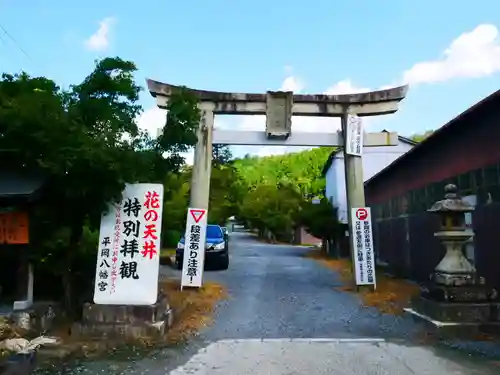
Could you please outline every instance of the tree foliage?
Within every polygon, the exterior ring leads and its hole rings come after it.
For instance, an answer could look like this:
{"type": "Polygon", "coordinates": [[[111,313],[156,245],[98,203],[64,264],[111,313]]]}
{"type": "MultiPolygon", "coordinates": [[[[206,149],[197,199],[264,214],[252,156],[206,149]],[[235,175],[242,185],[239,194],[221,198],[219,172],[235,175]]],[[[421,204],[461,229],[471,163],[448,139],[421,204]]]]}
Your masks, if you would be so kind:
{"type": "Polygon", "coordinates": [[[232,161],[233,157],[232,153],[228,145],[214,144],[212,148],[212,166],[216,168],[222,165],[226,165],[230,163],[232,161]]]}
{"type": "MultiPolygon", "coordinates": [[[[322,172],[324,166],[332,150],[331,148],[316,148],[309,150],[290,154],[265,157],[257,157],[247,156],[233,162],[238,172],[241,195],[239,208],[237,216],[249,226],[258,230],[262,236],[267,232],[275,239],[288,241],[292,239],[295,228],[302,225],[318,234],[323,233],[316,222],[321,218],[312,223],[312,216],[303,216],[311,211],[309,207],[312,197],[322,197],[325,187],[325,182],[322,172]],[[303,210],[304,206],[307,210],[303,210]]],[[[328,215],[332,212],[322,212],[322,214],[328,215]]]]}
{"type": "MultiPolygon", "coordinates": [[[[182,155],[197,143],[197,130],[201,115],[197,99],[189,90],[182,88],[173,92],[168,105],[165,125],[160,136],[155,138],[138,128],[136,120],[142,109],[139,103],[140,86],[134,82],[135,64],[118,58],[106,58],[96,62],[94,70],[81,82],[64,90],[47,77],[32,77],[24,73],[13,75],[4,74],[0,80],[0,168],[42,176],[46,181],[41,201],[37,202],[30,224],[33,261],[37,263],[37,271],[52,289],[62,284],[65,304],[70,308],[90,298],[95,265],[100,218],[110,202],[118,200],[126,183],[145,182],[161,182],[164,186],[164,213],[162,227],[163,245],[174,246],[184,231],[190,192],[191,166],[186,166],[182,155]]],[[[325,205],[311,207],[308,203],[312,197],[321,196],[326,185],[320,173],[332,149],[320,148],[293,154],[259,158],[249,157],[234,160],[229,147],[216,144],[213,148],[209,209],[209,222],[224,225],[229,217],[236,216],[263,234],[268,233],[278,240],[291,240],[296,225],[303,225],[315,235],[326,234],[332,222],[320,220],[320,216],[332,214],[325,205]]],[[[37,282],[37,291],[43,285],[37,282]]]]}
{"type": "Polygon", "coordinates": [[[318,238],[327,239],[327,240],[332,239],[336,232],[337,233],[336,229],[338,225],[337,210],[326,197],[322,197],[317,204],[309,201],[303,203],[299,221],[301,226],[302,226],[312,235],[318,238]]]}
{"type": "Polygon", "coordinates": [[[415,134],[410,137],[410,139],[416,142],[420,142],[424,141],[427,138],[434,133],[434,130],[428,130],[423,133],[419,134],[415,134]]]}
{"type": "Polygon", "coordinates": [[[297,222],[299,210],[303,199],[299,192],[291,186],[282,184],[278,190],[276,186],[268,185],[259,185],[248,193],[241,205],[240,217],[243,218],[249,227],[257,229],[263,236],[267,230],[272,238],[283,241],[291,241],[296,222],[297,222]]]}
{"type": "Polygon", "coordinates": [[[314,196],[322,193],[325,188],[325,181],[322,175],[322,170],[333,148],[321,147],[305,151],[283,155],[279,155],[263,157],[248,156],[239,160],[235,161],[235,166],[244,182],[251,188],[263,184],[277,186],[281,184],[291,185],[304,196],[314,196]]]}
{"type": "Polygon", "coordinates": [[[77,262],[76,253],[85,231],[84,226],[87,222],[91,229],[98,227],[101,215],[106,209],[109,202],[115,201],[121,196],[125,183],[161,181],[167,171],[177,172],[184,162],[179,153],[186,151],[196,140],[197,113],[185,110],[193,101],[183,90],[175,94],[170,107],[168,125],[160,139],[153,139],[138,129],[136,119],[142,110],[138,102],[140,89],[133,78],[136,68],[133,63],[119,58],[106,58],[96,62],[95,69],[80,83],[63,90],[47,77],[31,77],[24,73],[17,75],[3,75],[0,81],[0,147],[2,167],[22,172],[41,174],[47,179],[43,199],[37,206],[37,211],[34,216],[33,240],[43,245],[41,249],[47,249],[34,254],[49,264],[57,259],[58,265],[56,269],[62,274],[65,291],[65,303],[71,307],[72,289],[77,262]]]}

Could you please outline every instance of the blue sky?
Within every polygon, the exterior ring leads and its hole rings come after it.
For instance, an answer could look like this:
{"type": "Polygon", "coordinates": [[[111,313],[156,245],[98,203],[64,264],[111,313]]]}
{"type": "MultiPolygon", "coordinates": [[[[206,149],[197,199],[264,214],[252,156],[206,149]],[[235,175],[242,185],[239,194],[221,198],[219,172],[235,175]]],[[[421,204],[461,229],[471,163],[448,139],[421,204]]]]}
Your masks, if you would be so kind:
{"type": "MultiPolygon", "coordinates": [[[[262,92],[268,89],[286,88],[307,93],[329,92],[342,93],[379,88],[406,82],[410,83],[410,91],[397,114],[371,120],[366,125],[371,130],[388,129],[407,135],[438,127],[476,102],[499,88],[500,80],[500,1],[480,0],[469,2],[419,0],[349,1],[317,0],[312,2],[275,0],[232,1],[226,0],[197,1],[147,0],[140,1],[90,0],[81,3],[56,0],[34,0],[26,1],[0,0],[0,23],[16,42],[0,29],[0,71],[13,72],[24,70],[34,75],[46,75],[62,85],[78,82],[92,69],[94,59],[108,55],[133,60],[139,68],[137,79],[143,85],[148,78],[210,90],[249,92],[262,92]]],[[[145,113],[139,122],[150,130],[160,125],[164,115],[154,108],[153,100],[145,90],[142,97],[145,113]]],[[[262,128],[262,118],[225,118],[217,118],[217,125],[223,127],[262,128]]],[[[309,118],[295,120],[293,129],[312,131],[331,124],[309,118]]],[[[262,154],[287,151],[282,148],[238,148],[236,154],[250,151],[262,154]]]]}

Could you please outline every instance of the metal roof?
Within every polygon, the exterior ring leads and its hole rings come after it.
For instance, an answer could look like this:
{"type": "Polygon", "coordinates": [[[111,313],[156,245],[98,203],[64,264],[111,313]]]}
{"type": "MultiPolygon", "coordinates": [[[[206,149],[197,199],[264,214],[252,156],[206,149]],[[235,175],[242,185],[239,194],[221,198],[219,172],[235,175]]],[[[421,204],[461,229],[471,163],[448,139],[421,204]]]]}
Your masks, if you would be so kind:
{"type": "MultiPolygon", "coordinates": [[[[401,165],[411,157],[419,154],[422,150],[446,135],[453,131],[465,121],[467,116],[475,116],[482,112],[482,110],[489,105],[497,105],[500,100],[500,90],[498,90],[476,103],[466,110],[436,130],[424,140],[400,157],[366,181],[365,186],[376,180],[381,178],[392,169],[401,165]]],[[[473,122],[470,122],[471,127],[475,125],[473,122]]]]}

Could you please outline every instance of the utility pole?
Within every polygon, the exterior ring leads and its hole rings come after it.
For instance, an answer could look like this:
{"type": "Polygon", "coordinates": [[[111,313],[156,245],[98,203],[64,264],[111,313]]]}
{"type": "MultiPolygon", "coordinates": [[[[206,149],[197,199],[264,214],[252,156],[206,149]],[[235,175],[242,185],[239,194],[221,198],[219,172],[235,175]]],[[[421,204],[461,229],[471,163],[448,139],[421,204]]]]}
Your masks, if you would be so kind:
{"type": "MultiPolygon", "coordinates": [[[[352,208],[356,208],[365,207],[366,204],[365,199],[364,185],[363,168],[363,157],[355,155],[351,155],[346,152],[348,139],[348,119],[349,115],[353,115],[347,107],[344,113],[341,117],[341,130],[344,142],[343,152],[345,167],[346,194],[348,222],[349,245],[350,249],[352,264],[353,278],[356,274],[355,266],[356,268],[355,258],[357,257],[356,250],[353,245],[353,240],[355,233],[353,226],[353,221],[351,216],[352,208]]],[[[359,291],[362,287],[369,288],[372,292],[374,289],[373,285],[358,285],[357,288],[359,291]]]]}

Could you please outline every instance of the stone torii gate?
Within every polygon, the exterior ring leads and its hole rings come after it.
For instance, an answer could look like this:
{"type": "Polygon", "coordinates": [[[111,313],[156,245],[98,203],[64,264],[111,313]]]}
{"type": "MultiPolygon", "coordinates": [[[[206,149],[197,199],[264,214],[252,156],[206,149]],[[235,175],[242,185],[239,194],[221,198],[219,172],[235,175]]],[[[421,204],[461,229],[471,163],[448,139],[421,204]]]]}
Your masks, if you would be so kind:
{"type": "MultiPolygon", "coordinates": [[[[352,221],[350,216],[351,208],[365,207],[365,202],[362,157],[346,154],[348,119],[349,115],[366,116],[374,116],[394,113],[398,110],[399,102],[405,98],[409,86],[401,86],[385,90],[345,95],[294,95],[293,92],[269,91],[265,94],[221,92],[189,89],[198,99],[201,112],[201,122],[197,132],[198,142],[195,149],[190,201],[190,207],[208,209],[212,153],[212,144],[251,145],[309,146],[335,146],[344,148],[349,231],[350,238],[353,238],[352,221]],[[213,129],[215,114],[234,115],[266,115],[266,129],[261,131],[241,131],[213,129]],[[341,117],[341,130],[334,133],[292,133],[292,116],[341,117]]],[[[151,95],[156,98],[157,106],[166,110],[170,95],[180,87],[148,79],[147,84],[151,95]]],[[[363,147],[392,146],[398,145],[398,137],[396,133],[380,133],[366,133],[363,138],[363,147]]],[[[354,255],[352,244],[350,240],[351,254],[354,255]]]]}

